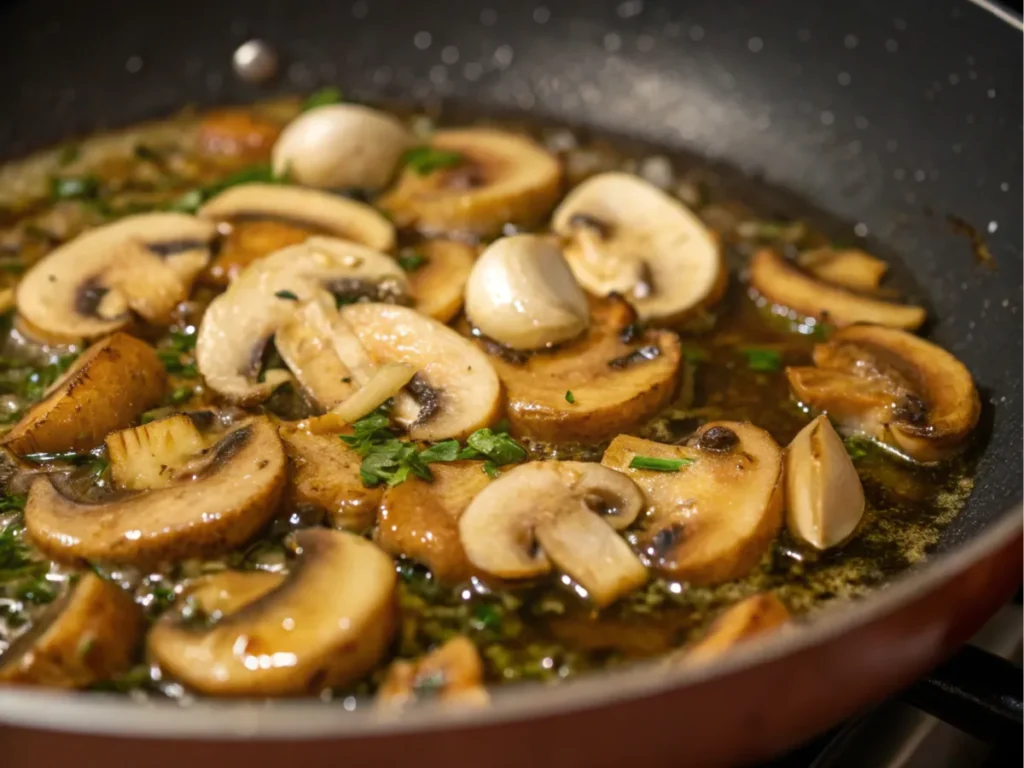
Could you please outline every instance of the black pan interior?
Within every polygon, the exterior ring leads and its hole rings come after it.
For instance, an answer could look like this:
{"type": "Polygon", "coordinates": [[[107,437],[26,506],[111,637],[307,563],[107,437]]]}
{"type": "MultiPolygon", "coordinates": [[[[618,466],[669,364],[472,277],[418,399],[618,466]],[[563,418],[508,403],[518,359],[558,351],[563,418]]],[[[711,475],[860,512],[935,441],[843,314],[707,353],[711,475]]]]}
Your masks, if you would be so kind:
{"type": "Polygon", "coordinates": [[[483,2],[375,0],[179,0],[173,3],[126,3],[115,0],[6,0],[0,3],[0,158],[12,157],[72,135],[170,113],[186,103],[206,105],[246,101],[272,94],[338,84],[354,99],[453,104],[536,116],[645,140],[716,160],[757,179],[753,191],[782,213],[805,214],[808,205],[843,223],[841,235],[866,234],[870,247],[902,264],[934,310],[929,335],[960,357],[977,378],[985,406],[985,443],[973,496],[964,514],[946,531],[942,548],[964,540],[1021,500],[1022,111],[1020,29],[971,2],[915,0],[827,3],[805,0],[690,1],[648,0],[487,0],[483,2]],[[230,53],[252,36],[270,40],[282,58],[281,77],[267,89],[239,83],[231,74],[230,53]],[[948,214],[963,218],[983,234],[997,264],[994,270],[976,264],[969,241],[948,227],[948,214]]]}

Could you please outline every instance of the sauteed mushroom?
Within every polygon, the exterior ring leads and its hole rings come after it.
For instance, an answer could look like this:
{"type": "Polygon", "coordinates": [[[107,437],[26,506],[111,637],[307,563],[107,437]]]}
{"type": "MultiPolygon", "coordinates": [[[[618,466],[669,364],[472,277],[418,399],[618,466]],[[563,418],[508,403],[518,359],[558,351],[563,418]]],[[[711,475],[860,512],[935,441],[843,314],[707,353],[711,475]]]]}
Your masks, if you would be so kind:
{"type": "Polygon", "coordinates": [[[19,315],[28,331],[46,340],[93,339],[125,327],[133,321],[133,313],[154,324],[168,324],[175,305],[187,298],[193,281],[208,262],[215,229],[211,223],[181,213],[148,213],[127,217],[113,223],[90,230],[52,251],[29,271],[18,285],[16,298],[19,315]]]}
{"type": "Polygon", "coordinates": [[[785,469],[787,525],[793,535],[819,549],[825,549],[839,545],[854,532],[864,513],[865,499],[860,479],[843,443],[825,416],[819,416],[798,433],[786,450],[785,469]]]}
{"type": "Polygon", "coordinates": [[[519,235],[496,240],[477,260],[466,287],[466,315],[471,324],[488,337],[515,350],[529,350],[547,347],[570,340],[585,332],[589,325],[589,309],[587,300],[556,244],[547,238],[531,235],[519,235]]]}
{"type": "Polygon", "coordinates": [[[48,477],[38,477],[32,482],[25,509],[25,524],[31,540],[50,557],[64,561],[92,560],[123,564],[148,565],[184,558],[225,553],[249,540],[269,519],[277,505],[285,484],[285,456],[275,430],[265,418],[257,417],[238,426],[219,439],[200,459],[192,472],[182,472],[170,486],[97,503],[78,503],[63,496],[48,477]]]}
{"type": "Polygon", "coordinates": [[[0,443],[18,454],[71,451],[90,449],[101,443],[108,432],[126,426],[141,413],[156,404],[164,394],[167,378],[166,371],[153,349],[143,342],[123,333],[116,333],[88,348],[53,386],[45,398],[30,409],[20,421],[0,439],[0,443]]]}
{"type": "Polygon", "coordinates": [[[273,166],[276,174],[285,175],[298,183],[313,187],[375,189],[382,187],[391,179],[400,157],[413,143],[413,137],[397,119],[385,113],[358,104],[330,104],[309,110],[296,117],[282,132],[273,149],[273,166]]]}
{"type": "Polygon", "coordinates": [[[877,289],[889,266],[885,262],[857,249],[846,249],[836,250],[825,248],[802,252],[796,260],[799,266],[820,280],[854,291],[862,291],[869,292],[877,289]]]}
{"type": "Polygon", "coordinates": [[[561,169],[556,159],[528,138],[487,127],[439,131],[433,136],[422,162],[412,158],[403,171],[395,187],[381,202],[400,225],[412,225],[427,233],[466,233],[482,237],[498,235],[504,226],[530,227],[538,223],[554,206],[560,189],[561,169]]]}
{"type": "Polygon", "coordinates": [[[471,502],[459,520],[460,538],[470,563],[483,572],[502,579],[522,579],[541,576],[556,568],[568,574],[585,589],[592,602],[602,608],[647,582],[647,570],[616,531],[629,527],[645,505],[642,492],[628,477],[598,464],[568,461],[531,462],[511,470],[482,490],[471,502]]]}
{"type": "Polygon", "coordinates": [[[555,212],[552,221],[553,230],[567,240],[565,255],[576,277],[587,290],[599,297],[618,292],[634,305],[642,319],[669,322],[679,321],[721,299],[727,284],[728,274],[718,241],[697,217],[680,203],[642,179],[625,173],[612,172],[601,174],[585,181],[568,194],[555,212]]]}
{"type": "Polygon", "coordinates": [[[781,528],[783,507],[782,452],[769,434],[749,423],[723,422],[706,423],[685,445],[666,445],[626,435],[615,438],[606,450],[601,464],[629,475],[643,491],[650,506],[635,545],[652,567],[665,574],[696,584],[714,584],[741,577],[755,566],[781,528]]]}
{"type": "Polygon", "coordinates": [[[208,277],[217,284],[224,285],[235,279],[242,270],[254,261],[282,248],[301,243],[313,235],[327,235],[349,241],[377,251],[390,251],[394,246],[394,228],[389,221],[369,205],[324,192],[285,185],[254,183],[231,187],[210,200],[198,212],[199,216],[227,228],[228,234],[209,270],[208,277]]]}
{"type": "Polygon", "coordinates": [[[405,275],[393,260],[382,254],[357,244],[335,239],[315,237],[300,245],[282,249],[252,265],[226,291],[211,302],[200,325],[196,346],[196,360],[208,386],[230,400],[244,404],[260,402],[288,377],[282,370],[267,375],[262,382],[257,380],[263,352],[270,338],[295,315],[301,304],[328,290],[346,298],[364,296],[369,298],[402,300],[406,295],[405,275]]]}
{"type": "Polygon", "coordinates": [[[870,323],[910,330],[920,327],[926,319],[926,311],[920,307],[893,303],[855,292],[817,278],[789,263],[779,254],[770,250],[760,250],[752,259],[750,269],[750,286],[768,300],[801,315],[842,327],[856,323],[870,323]]]}
{"type": "Polygon", "coordinates": [[[81,688],[107,679],[129,667],[143,631],[142,614],[130,596],[117,586],[92,573],[84,573],[69,587],[67,593],[48,609],[48,614],[31,630],[19,638],[0,655],[0,682],[68,688],[81,688]]]}
{"type": "Polygon", "coordinates": [[[786,372],[795,397],[809,406],[823,411],[845,431],[874,439],[917,461],[924,462],[938,461],[962,449],[980,416],[980,400],[970,373],[955,357],[932,343],[902,331],[878,326],[853,326],[837,332],[828,343],[814,349],[815,367],[791,367],[786,372]]]}
{"type": "Polygon", "coordinates": [[[186,414],[176,414],[169,417],[136,427],[110,433],[105,440],[112,474],[115,484],[120,488],[137,491],[168,487],[174,483],[177,473],[188,461],[202,452],[205,446],[204,440],[194,422],[186,414]]]}
{"type": "MultiPolygon", "coordinates": [[[[256,599],[240,605],[222,606],[223,617],[207,626],[193,626],[171,615],[151,629],[147,644],[150,655],[170,673],[201,693],[231,696],[301,695],[351,683],[373,668],[384,655],[396,625],[395,572],[391,560],[373,544],[353,534],[321,529],[305,529],[294,536],[299,557],[287,578],[260,596],[262,584],[245,595],[256,599]]],[[[200,594],[198,607],[206,613],[205,601],[200,594]]]]}
{"type": "Polygon", "coordinates": [[[464,292],[478,252],[478,247],[452,240],[430,240],[416,247],[413,259],[423,258],[423,263],[415,263],[407,277],[416,310],[445,324],[450,321],[462,310],[464,292]]]}
{"type": "Polygon", "coordinates": [[[737,646],[750,640],[778,630],[790,620],[791,616],[785,605],[772,592],[752,596],[728,608],[719,615],[711,625],[702,639],[695,645],[685,650],[681,657],[685,662],[706,662],[718,657],[737,646]]]}
{"type": "Polygon", "coordinates": [[[488,704],[489,697],[483,685],[483,666],[476,648],[466,636],[457,636],[415,661],[396,661],[390,667],[377,693],[377,705],[380,710],[397,711],[416,700],[435,699],[447,705],[463,705],[478,706],[488,704]]]}

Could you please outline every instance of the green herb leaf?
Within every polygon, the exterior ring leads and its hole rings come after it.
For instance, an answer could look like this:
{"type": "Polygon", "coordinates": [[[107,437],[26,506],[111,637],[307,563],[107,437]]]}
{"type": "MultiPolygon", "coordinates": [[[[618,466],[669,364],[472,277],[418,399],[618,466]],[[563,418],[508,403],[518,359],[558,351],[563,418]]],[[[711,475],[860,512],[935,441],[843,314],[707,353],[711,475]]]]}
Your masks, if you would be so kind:
{"type": "Polygon", "coordinates": [[[192,398],[195,392],[194,388],[186,386],[174,388],[169,397],[169,402],[173,405],[179,405],[188,401],[192,398]]]}
{"type": "Polygon", "coordinates": [[[298,301],[299,297],[293,292],[289,290],[281,290],[274,293],[275,297],[284,300],[294,301],[298,301]]]}
{"type": "Polygon", "coordinates": [[[763,372],[775,372],[781,369],[782,361],[782,357],[780,353],[772,349],[754,348],[750,348],[741,350],[747,359],[747,365],[751,370],[763,372]]]}
{"type": "Polygon", "coordinates": [[[422,451],[419,456],[422,461],[426,463],[441,462],[451,462],[457,460],[460,450],[460,446],[457,440],[452,439],[435,444],[422,451]]]}
{"type": "Polygon", "coordinates": [[[423,255],[418,253],[412,253],[404,255],[398,255],[397,260],[400,267],[407,272],[413,272],[427,262],[427,258],[423,255]]]}
{"type": "Polygon", "coordinates": [[[575,404],[576,400],[571,390],[567,390],[565,394],[565,400],[571,404],[575,404]]]}
{"type": "Polygon", "coordinates": [[[342,102],[343,98],[342,92],[337,87],[326,87],[315,92],[308,97],[302,104],[301,111],[305,112],[318,107],[342,102]]]}
{"type": "Polygon", "coordinates": [[[420,176],[426,176],[438,170],[455,167],[462,164],[464,159],[461,153],[424,146],[414,148],[404,152],[400,163],[420,176]]]}
{"type": "Polygon", "coordinates": [[[502,613],[500,608],[494,605],[488,604],[481,604],[476,607],[473,613],[473,623],[479,629],[499,631],[502,623],[502,613]]]}
{"type": "Polygon", "coordinates": [[[50,181],[50,197],[54,200],[94,199],[99,189],[99,180],[93,176],[82,176],[80,177],[53,177],[50,181]]]}
{"type": "Polygon", "coordinates": [[[636,469],[666,472],[677,472],[681,468],[693,464],[695,460],[686,458],[678,459],[669,459],[644,456],[633,456],[629,468],[636,469]]]}
{"type": "Polygon", "coordinates": [[[498,466],[494,461],[489,460],[484,462],[482,468],[485,473],[492,478],[498,478],[500,475],[500,470],[498,466]]]}
{"type": "Polygon", "coordinates": [[[527,459],[527,451],[506,433],[495,433],[489,428],[483,428],[472,433],[467,440],[467,449],[462,452],[459,458],[487,458],[498,466],[521,462],[527,459]]]}

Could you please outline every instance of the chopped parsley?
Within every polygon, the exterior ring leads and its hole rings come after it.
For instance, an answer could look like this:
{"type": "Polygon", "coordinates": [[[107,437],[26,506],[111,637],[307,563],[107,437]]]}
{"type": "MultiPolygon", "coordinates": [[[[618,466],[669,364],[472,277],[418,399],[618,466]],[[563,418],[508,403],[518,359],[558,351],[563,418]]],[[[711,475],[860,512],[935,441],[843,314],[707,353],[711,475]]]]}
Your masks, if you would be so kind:
{"type": "Polygon", "coordinates": [[[304,112],[323,106],[340,103],[343,99],[343,95],[340,89],[333,87],[326,87],[311,94],[302,104],[301,111],[304,112]]]}
{"type": "Polygon", "coordinates": [[[93,176],[52,177],[50,181],[50,196],[54,201],[67,200],[91,200],[95,198],[99,190],[99,180],[93,176]]]}
{"type": "Polygon", "coordinates": [[[170,334],[167,341],[162,347],[157,349],[157,354],[167,371],[172,374],[184,378],[198,378],[199,374],[193,358],[193,353],[196,342],[196,332],[186,333],[177,331],[170,334]]]}
{"type": "Polygon", "coordinates": [[[275,297],[284,300],[294,301],[298,301],[299,297],[293,292],[289,290],[281,290],[274,293],[275,297]]]}
{"type": "Polygon", "coordinates": [[[195,391],[192,387],[186,386],[174,388],[169,397],[169,403],[172,405],[179,405],[189,401],[193,396],[195,391]]]}
{"type": "Polygon", "coordinates": [[[746,357],[748,366],[752,371],[767,372],[775,372],[781,369],[782,361],[782,357],[780,353],[772,349],[756,348],[749,348],[741,351],[746,357]]]}
{"type": "Polygon", "coordinates": [[[397,256],[397,261],[402,269],[407,272],[414,272],[426,263],[427,259],[424,255],[417,253],[409,253],[397,256]]]}
{"type": "Polygon", "coordinates": [[[630,469],[637,469],[664,472],[678,472],[682,467],[690,465],[694,463],[693,459],[686,458],[678,459],[669,459],[638,455],[633,457],[629,465],[630,469]]]}
{"type": "Polygon", "coordinates": [[[420,176],[426,176],[436,171],[456,167],[464,163],[464,158],[461,153],[424,146],[414,148],[405,152],[401,159],[401,164],[420,176]]]}
{"type": "Polygon", "coordinates": [[[576,404],[576,399],[574,395],[571,390],[567,390],[565,394],[565,399],[568,403],[572,404],[576,404]]]}

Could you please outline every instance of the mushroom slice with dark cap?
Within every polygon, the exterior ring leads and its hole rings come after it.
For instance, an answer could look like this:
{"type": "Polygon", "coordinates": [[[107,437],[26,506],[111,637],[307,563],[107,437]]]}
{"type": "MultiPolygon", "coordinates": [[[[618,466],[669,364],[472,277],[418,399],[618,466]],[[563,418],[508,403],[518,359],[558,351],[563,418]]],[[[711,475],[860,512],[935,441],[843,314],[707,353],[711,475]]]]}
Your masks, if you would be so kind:
{"type": "Polygon", "coordinates": [[[226,235],[207,275],[208,279],[219,285],[225,285],[234,280],[243,269],[255,261],[285,247],[298,244],[315,235],[325,235],[353,242],[377,251],[389,251],[394,247],[395,235],[393,225],[371,206],[330,193],[286,185],[254,183],[230,187],[210,200],[199,210],[198,215],[205,220],[217,222],[226,235]]]}
{"type": "Polygon", "coordinates": [[[459,520],[460,537],[470,564],[484,573],[500,579],[516,580],[543,576],[556,568],[573,578],[599,608],[607,605],[647,582],[647,570],[617,532],[632,524],[645,505],[642,491],[625,475],[595,463],[568,461],[538,461],[526,463],[506,473],[483,489],[471,502],[459,520]]]}
{"type": "Polygon", "coordinates": [[[144,342],[119,331],[89,347],[51,387],[45,398],[32,407],[12,429],[0,438],[0,443],[18,454],[88,450],[99,445],[110,431],[126,427],[144,411],[156,405],[163,396],[167,381],[166,370],[154,350],[144,342]]]}
{"type": "Polygon", "coordinates": [[[68,688],[80,688],[106,680],[130,667],[144,628],[142,612],[129,595],[115,584],[89,572],[80,576],[37,622],[36,626],[15,640],[0,656],[0,684],[6,683],[68,688]]]}
{"type": "Polygon", "coordinates": [[[813,352],[815,367],[789,367],[786,372],[794,396],[805,405],[824,412],[842,431],[874,439],[919,462],[936,462],[960,451],[979,420],[981,408],[979,396],[969,371],[953,355],[932,343],[903,331],[879,326],[859,325],[840,330],[826,344],[818,345],[813,352]]]}
{"type": "Polygon", "coordinates": [[[186,558],[223,554],[247,542],[271,518],[283,491],[286,478],[285,456],[276,430],[265,417],[257,417],[232,428],[201,455],[167,487],[125,495],[118,495],[102,503],[77,503],[59,492],[49,477],[37,477],[30,487],[24,514],[27,533],[35,545],[50,557],[64,562],[85,560],[137,565],[152,565],[186,558]]]}
{"type": "Polygon", "coordinates": [[[203,614],[221,613],[207,622],[183,620],[180,615],[168,614],[150,631],[147,643],[148,653],[165,671],[201,693],[225,696],[273,696],[310,694],[352,683],[375,667],[385,655],[397,624],[396,575],[391,559],[370,542],[354,534],[319,528],[301,530],[293,537],[298,556],[288,575],[276,586],[269,582],[245,589],[244,598],[228,602],[222,595],[198,596],[194,602],[203,614]]]}
{"type": "Polygon", "coordinates": [[[113,223],[89,230],[51,252],[31,268],[17,287],[16,300],[20,320],[27,331],[46,340],[93,339],[130,325],[136,314],[152,324],[169,324],[173,309],[188,297],[192,283],[209,261],[215,228],[212,223],[186,214],[166,212],[128,216],[113,223]]]}
{"type": "Polygon", "coordinates": [[[748,423],[724,422],[708,422],[684,445],[667,445],[627,435],[616,437],[606,451],[601,463],[629,475],[644,491],[649,507],[635,545],[651,567],[663,574],[697,584],[714,584],[742,577],[756,565],[781,528],[783,515],[783,452],[768,433],[748,423]]]}

